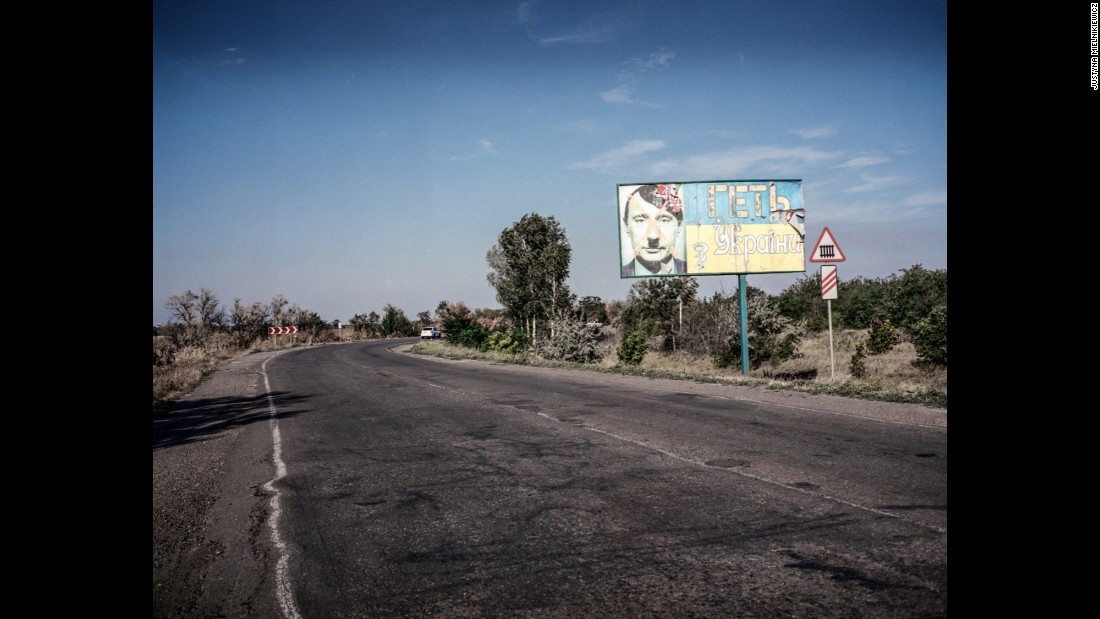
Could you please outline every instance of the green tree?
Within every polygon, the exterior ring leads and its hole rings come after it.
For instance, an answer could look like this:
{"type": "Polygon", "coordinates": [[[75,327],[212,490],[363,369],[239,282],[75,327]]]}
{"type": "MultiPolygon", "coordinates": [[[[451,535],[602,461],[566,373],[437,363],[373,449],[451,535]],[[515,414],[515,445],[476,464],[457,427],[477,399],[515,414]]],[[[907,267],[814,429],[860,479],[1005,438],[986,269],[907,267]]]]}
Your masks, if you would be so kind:
{"type": "Polygon", "coordinates": [[[532,343],[537,342],[538,333],[545,328],[544,324],[552,318],[569,311],[572,305],[572,297],[565,282],[570,272],[571,249],[561,224],[552,216],[546,218],[532,212],[500,233],[497,244],[490,249],[486,257],[489,266],[492,270],[487,277],[507,315],[524,328],[532,343]]]}
{"type": "Polygon", "coordinates": [[[834,328],[867,329],[888,318],[889,292],[889,284],[882,280],[857,277],[849,281],[841,281],[838,286],[837,299],[832,302],[834,328]]]}
{"type": "Polygon", "coordinates": [[[226,312],[219,307],[218,297],[209,289],[203,288],[198,292],[188,290],[180,294],[171,295],[166,299],[165,308],[169,310],[174,318],[183,328],[171,331],[179,344],[199,344],[210,332],[224,328],[226,320],[226,312]]]}
{"type": "Polygon", "coordinates": [[[927,316],[931,308],[947,304],[947,274],[945,270],[926,270],[919,263],[912,267],[902,271],[902,276],[893,278],[890,282],[889,307],[889,317],[896,326],[909,333],[927,316]]]}
{"type": "Polygon", "coordinates": [[[643,360],[648,348],[648,342],[646,333],[640,329],[628,330],[623,336],[623,339],[617,352],[617,356],[620,362],[625,365],[639,365],[643,360]]]}
{"type": "Polygon", "coordinates": [[[491,331],[485,343],[487,350],[516,354],[523,348],[522,341],[522,335],[517,333],[513,334],[505,331],[491,331]]]}
{"type": "Polygon", "coordinates": [[[271,321],[274,326],[291,326],[286,320],[287,307],[291,303],[281,294],[277,294],[273,298],[269,305],[270,311],[271,321]]]}
{"type": "Polygon", "coordinates": [[[449,339],[456,341],[460,339],[458,335],[475,323],[474,316],[466,305],[461,301],[451,304],[444,301],[436,308],[437,315],[442,331],[447,334],[449,339]]]}
{"type": "Polygon", "coordinates": [[[251,305],[244,305],[239,297],[234,297],[234,304],[229,317],[231,331],[239,346],[244,347],[249,345],[256,340],[263,337],[270,320],[267,305],[255,300],[251,305]]]}
{"type": "Polygon", "coordinates": [[[578,315],[583,323],[598,322],[605,324],[609,321],[605,305],[600,296],[585,296],[578,301],[578,315]]]}
{"type": "Polygon", "coordinates": [[[828,306],[821,296],[820,272],[816,272],[804,276],[782,291],[777,298],[777,306],[780,313],[792,321],[802,321],[808,331],[817,332],[823,331],[829,328],[828,319],[828,306]]]}
{"type": "Polygon", "coordinates": [[[376,311],[372,311],[368,314],[357,314],[353,316],[350,322],[357,336],[364,337],[373,338],[378,336],[380,331],[380,323],[381,317],[376,311]]]}
{"type": "Polygon", "coordinates": [[[629,290],[626,305],[619,317],[619,323],[624,326],[624,330],[640,329],[650,336],[661,335],[672,335],[679,332],[680,324],[680,310],[682,306],[688,306],[694,301],[698,288],[698,282],[692,277],[654,277],[641,279],[634,283],[629,290]]]}
{"type": "Polygon", "coordinates": [[[297,314],[294,324],[299,327],[299,332],[319,340],[324,340],[333,338],[333,324],[321,318],[319,314],[311,310],[300,309],[297,314]]]}
{"type": "MultiPolygon", "coordinates": [[[[800,323],[796,323],[780,313],[777,300],[762,290],[750,287],[746,290],[748,321],[747,327],[748,335],[749,363],[751,370],[768,363],[777,363],[790,357],[797,349],[797,345],[803,336],[804,330],[800,323]]],[[[739,324],[737,329],[731,331],[724,346],[719,346],[713,358],[717,367],[729,367],[741,362],[741,332],[739,324]]]]}
{"type": "Polygon", "coordinates": [[[584,322],[575,319],[559,320],[552,331],[553,335],[540,341],[538,345],[538,353],[545,358],[553,360],[559,360],[577,363],[595,363],[601,360],[602,354],[599,349],[600,335],[599,328],[594,326],[587,326],[584,322]]]}
{"type": "Polygon", "coordinates": [[[354,315],[350,320],[350,323],[354,331],[357,335],[360,334],[370,335],[370,329],[368,317],[362,313],[354,315]]]}
{"type": "Polygon", "coordinates": [[[883,319],[878,321],[872,326],[869,336],[867,348],[868,352],[873,355],[885,353],[893,348],[898,343],[898,336],[889,319],[883,319]]]}
{"type": "Polygon", "coordinates": [[[927,365],[947,367],[947,346],[948,342],[947,305],[939,305],[931,310],[926,316],[914,326],[912,341],[920,361],[927,365]]]}
{"type": "Polygon", "coordinates": [[[384,313],[380,327],[380,333],[383,337],[398,336],[405,335],[409,330],[411,323],[402,310],[388,303],[384,308],[384,313]]]}
{"type": "Polygon", "coordinates": [[[853,377],[858,378],[863,378],[866,374],[866,368],[864,360],[867,356],[867,351],[864,343],[860,342],[856,347],[850,360],[849,369],[853,377]]]}
{"type": "MultiPolygon", "coordinates": [[[[711,297],[702,299],[685,307],[683,328],[679,331],[678,346],[681,351],[703,358],[712,358],[717,350],[723,347],[731,334],[740,329],[739,301],[735,292],[732,296],[717,292],[711,297]]],[[[739,358],[740,351],[736,352],[739,358]]]]}

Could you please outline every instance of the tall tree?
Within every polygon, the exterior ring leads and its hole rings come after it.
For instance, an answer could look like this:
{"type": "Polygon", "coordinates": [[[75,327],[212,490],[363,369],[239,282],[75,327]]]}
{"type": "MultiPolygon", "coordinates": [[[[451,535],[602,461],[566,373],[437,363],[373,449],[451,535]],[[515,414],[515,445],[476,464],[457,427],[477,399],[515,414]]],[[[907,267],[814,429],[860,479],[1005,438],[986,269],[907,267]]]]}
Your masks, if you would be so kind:
{"type": "Polygon", "coordinates": [[[570,272],[571,249],[562,226],[553,216],[545,217],[532,213],[523,216],[520,220],[500,233],[498,241],[487,254],[487,261],[492,271],[487,276],[488,282],[497,290],[496,298],[510,318],[523,327],[532,343],[536,343],[538,331],[551,317],[570,310],[573,298],[565,282],[570,272]]]}
{"type": "Polygon", "coordinates": [[[391,304],[387,304],[384,309],[384,315],[381,322],[380,330],[382,337],[388,337],[392,335],[402,336],[407,333],[411,324],[402,309],[397,308],[391,304]]]}
{"type": "Polygon", "coordinates": [[[595,322],[606,323],[608,320],[605,304],[599,296],[585,296],[578,301],[578,313],[582,321],[586,323],[595,322]]]}
{"type": "Polygon", "coordinates": [[[213,292],[203,287],[198,293],[188,290],[181,294],[171,295],[167,298],[165,306],[179,322],[193,329],[202,329],[222,326],[225,320],[225,310],[219,308],[219,299],[213,292]]]}
{"type": "Polygon", "coordinates": [[[814,332],[826,330],[829,326],[828,312],[830,311],[825,301],[821,297],[820,272],[814,271],[806,274],[781,292],[776,299],[778,309],[782,315],[794,321],[801,320],[805,321],[806,328],[814,332]]]}
{"type": "Polygon", "coordinates": [[[679,310],[694,301],[698,288],[698,281],[692,277],[654,277],[641,279],[634,283],[629,291],[626,305],[621,317],[621,321],[625,327],[641,329],[651,335],[664,335],[671,334],[679,330],[679,310]]]}
{"type": "Polygon", "coordinates": [[[935,307],[947,304],[947,270],[927,270],[920,264],[915,264],[911,268],[902,270],[902,277],[892,276],[889,283],[890,291],[890,319],[897,326],[910,333],[928,314],[935,307]]]}
{"type": "Polygon", "coordinates": [[[242,348],[258,338],[262,338],[269,319],[268,306],[258,301],[254,302],[249,306],[244,305],[239,297],[235,297],[230,317],[233,332],[242,348]]]}
{"type": "Polygon", "coordinates": [[[275,295],[270,303],[270,313],[274,326],[290,326],[285,321],[285,309],[289,302],[282,293],[275,295]]]}

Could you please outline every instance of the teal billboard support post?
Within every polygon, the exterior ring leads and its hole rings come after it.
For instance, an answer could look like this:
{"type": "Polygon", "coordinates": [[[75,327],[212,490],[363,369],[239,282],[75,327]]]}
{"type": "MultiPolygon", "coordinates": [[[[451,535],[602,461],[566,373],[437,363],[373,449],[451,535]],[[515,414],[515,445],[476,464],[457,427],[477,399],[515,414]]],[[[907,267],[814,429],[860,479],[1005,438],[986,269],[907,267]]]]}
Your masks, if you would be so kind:
{"type": "Polygon", "coordinates": [[[742,368],[743,375],[748,376],[750,372],[749,362],[748,341],[748,328],[747,323],[748,319],[747,302],[747,274],[739,274],[739,296],[740,318],[741,340],[742,368]]]}

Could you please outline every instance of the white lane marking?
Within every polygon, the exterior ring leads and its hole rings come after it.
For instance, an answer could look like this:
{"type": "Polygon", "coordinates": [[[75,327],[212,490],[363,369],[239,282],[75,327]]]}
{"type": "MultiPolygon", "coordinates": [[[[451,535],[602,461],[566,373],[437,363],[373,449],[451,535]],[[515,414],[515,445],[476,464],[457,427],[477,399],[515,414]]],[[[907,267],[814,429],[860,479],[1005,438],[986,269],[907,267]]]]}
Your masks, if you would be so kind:
{"type": "MultiPolygon", "coordinates": [[[[658,452],[669,457],[701,467],[729,472],[766,483],[833,501],[847,506],[879,515],[899,519],[946,535],[946,530],[927,523],[921,522],[907,517],[851,502],[840,498],[824,494],[819,494],[794,486],[742,471],[710,465],[672,452],[662,448],[590,426],[570,424],[577,427],[658,452]]],[[[537,411],[537,415],[558,423],[566,423],[561,420],[537,411]]]]}
{"type": "Polygon", "coordinates": [[[283,615],[289,619],[297,619],[301,617],[297,607],[288,573],[289,551],[279,532],[279,524],[281,515],[280,494],[274,483],[287,475],[286,467],[281,456],[281,436],[278,423],[277,412],[266,372],[267,359],[261,367],[270,414],[270,424],[273,440],[273,458],[276,468],[276,477],[265,484],[263,488],[272,493],[270,522],[271,528],[271,538],[278,553],[275,579],[276,583],[276,596],[280,605],[283,615]]]}

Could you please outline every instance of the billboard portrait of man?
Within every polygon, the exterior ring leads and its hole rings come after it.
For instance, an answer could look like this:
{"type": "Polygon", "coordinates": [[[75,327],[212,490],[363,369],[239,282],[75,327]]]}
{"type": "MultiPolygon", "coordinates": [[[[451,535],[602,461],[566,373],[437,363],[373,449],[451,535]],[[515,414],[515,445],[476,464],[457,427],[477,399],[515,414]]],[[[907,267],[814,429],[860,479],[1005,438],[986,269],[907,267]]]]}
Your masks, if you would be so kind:
{"type": "Polygon", "coordinates": [[[622,218],[628,244],[622,248],[622,277],[638,277],[683,274],[687,273],[686,252],[682,239],[684,216],[684,209],[679,184],[649,184],[639,186],[626,197],[622,218]]]}

